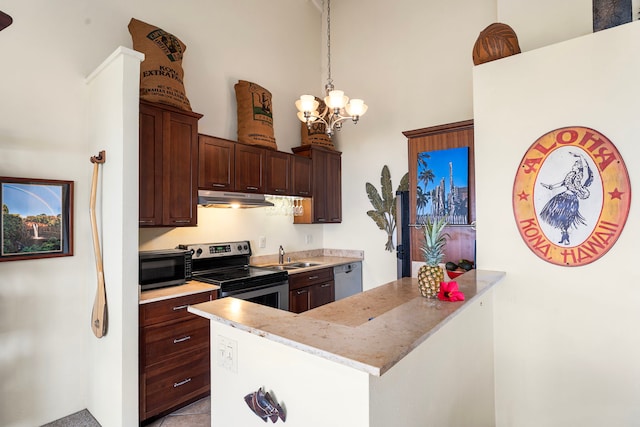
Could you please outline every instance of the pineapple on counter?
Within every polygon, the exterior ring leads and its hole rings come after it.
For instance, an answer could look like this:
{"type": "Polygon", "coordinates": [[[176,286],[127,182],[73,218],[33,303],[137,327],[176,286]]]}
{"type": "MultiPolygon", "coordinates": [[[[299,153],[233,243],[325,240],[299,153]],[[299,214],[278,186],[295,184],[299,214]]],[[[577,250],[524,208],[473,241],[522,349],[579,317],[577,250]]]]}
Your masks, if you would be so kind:
{"type": "Polygon", "coordinates": [[[423,297],[430,298],[436,298],[440,287],[440,283],[444,280],[444,270],[438,265],[443,261],[444,255],[444,248],[446,244],[446,238],[450,236],[443,231],[447,224],[446,218],[442,218],[433,222],[428,218],[422,228],[424,239],[421,249],[426,265],[419,268],[418,275],[418,286],[423,297]]]}

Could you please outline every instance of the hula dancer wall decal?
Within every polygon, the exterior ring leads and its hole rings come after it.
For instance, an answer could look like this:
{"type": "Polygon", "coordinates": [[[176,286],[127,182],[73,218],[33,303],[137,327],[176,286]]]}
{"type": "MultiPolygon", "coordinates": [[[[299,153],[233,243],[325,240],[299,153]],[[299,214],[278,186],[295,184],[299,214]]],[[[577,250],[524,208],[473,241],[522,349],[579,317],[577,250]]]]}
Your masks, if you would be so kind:
{"type": "Polygon", "coordinates": [[[611,141],[604,135],[593,129],[575,126],[557,129],[543,135],[534,142],[523,157],[515,177],[512,195],[514,215],[519,232],[524,242],[535,255],[550,263],[565,266],[581,266],[595,261],[604,255],[615,243],[622,232],[629,212],[631,196],[630,180],[622,157],[611,141]]]}
{"type": "Polygon", "coordinates": [[[588,188],[593,181],[593,172],[586,159],[582,155],[569,152],[570,155],[577,158],[573,164],[570,171],[565,175],[563,180],[554,184],[549,184],[541,183],[542,186],[550,190],[564,187],[564,191],[553,196],[545,205],[540,214],[540,218],[553,227],[561,230],[561,237],[560,244],[570,245],[569,229],[576,228],[580,225],[587,225],[587,222],[579,210],[579,200],[589,198],[590,194],[588,188]]]}

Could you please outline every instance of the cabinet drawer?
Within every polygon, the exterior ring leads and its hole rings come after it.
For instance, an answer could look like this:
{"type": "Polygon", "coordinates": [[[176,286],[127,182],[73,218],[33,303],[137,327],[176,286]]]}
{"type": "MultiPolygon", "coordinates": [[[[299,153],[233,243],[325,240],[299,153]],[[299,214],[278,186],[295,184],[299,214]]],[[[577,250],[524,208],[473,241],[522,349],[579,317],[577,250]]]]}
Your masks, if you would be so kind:
{"type": "Polygon", "coordinates": [[[162,361],[198,348],[208,347],[209,343],[210,320],[202,318],[196,318],[182,322],[174,323],[167,325],[157,325],[146,327],[141,329],[141,343],[143,343],[143,347],[140,354],[142,365],[148,367],[162,361]]]}
{"type": "Polygon", "coordinates": [[[320,283],[333,280],[333,268],[324,268],[306,272],[291,274],[289,276],[289,289],[292,290],[297,289],[318,283],[320,283]]]}
{"type": "Polygon", "coordinates": [[[143,375],[144,389],[146,393],[146,398],[144,412],[147,418],[168,409],[173,408],[181,403],[208,391],[210,383],[210,355],[208,349],[203,351],[193,352],[184,357],[171,359],[171,362],[164,363],[148,371],[143,375]]]}
{"type": "Polygon", "coordinates": [[[188,305],[192,305],[211,300],[211,292],[205,292],[196,294],[173,298],[152,303],[139,305],[139,326],[146,326],[162,322],[184,320],[195,318],[197,316],[187,311],[188,305]]]}

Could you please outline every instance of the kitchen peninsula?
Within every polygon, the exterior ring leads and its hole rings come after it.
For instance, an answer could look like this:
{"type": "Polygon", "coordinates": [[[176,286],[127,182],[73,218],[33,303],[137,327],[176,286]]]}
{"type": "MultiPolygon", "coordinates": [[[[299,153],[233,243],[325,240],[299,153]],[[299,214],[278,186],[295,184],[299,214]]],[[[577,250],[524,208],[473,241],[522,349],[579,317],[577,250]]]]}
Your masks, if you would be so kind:
{"type": "Polygon", "coordinates": [[[502,280],[504,273],[488,271],[470,271],[456,279],[467,300],[453,303],[426,299],[420,296],[415,278],[404,278],[336,302],[299,314],[279,310],[232,298],[228,298],[190,306],[188,311],[211,320],[212,426],[243,425],[262,425],[262,420],[250,411],[243,397],[263,387],[286,409],[288,426],[326,426],[375,427],[390,426],[459,425],[490,426],[494,424],[493,385],[493,286],[502,280]]]}

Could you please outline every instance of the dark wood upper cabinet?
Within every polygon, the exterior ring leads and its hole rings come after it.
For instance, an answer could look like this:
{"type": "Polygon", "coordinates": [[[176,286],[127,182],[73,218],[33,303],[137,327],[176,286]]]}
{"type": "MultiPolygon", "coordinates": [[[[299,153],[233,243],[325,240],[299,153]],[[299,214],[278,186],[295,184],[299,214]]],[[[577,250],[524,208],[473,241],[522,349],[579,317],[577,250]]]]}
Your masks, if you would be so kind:
{"type": "Polygon", "coordinates": [[[301,216],[294,217],[294,223],[340,223],[342,219],[341,198],[341,152],[310,145],[292,148],[295,154],[311,158],[312,191],[313,195],[311,200],[303,203],[305,213],[301,216]]]}
{"type": "Polygon", "coordinates": [[[162,225],[162,184],[161,179],[163,167],[162,124],[164,111],[141,102],[139,116],[139,226],[151,226],[162,225]]]}
{"type": "Polygon", "coordinates": [[[199,174],[198,187],[202,189],[232,191],[234,190],[235,176],[235,142],[228,140],[201,134],[199,134],[199,174]]]}
{"type": "Polygon", "coordinates": [[[303,197],[312,197],[312,185],[311,160],[310,158],[296,155],[292,155],[291,165],[292,195],[303,197]]]}
{"type": "Polygon", "coordinates": [[[235,190],[240,192],[253,193],[265,193],[266,187],[266,149],[254,146],[241,144],[236,144],[235,151],[235,190]]]}
{"type": "Polygon", "coordinates": [[[203,115],[181,110],[169,106],[141,101],[140,105],[139,130],[139,226],[197,226],[197,192],[198,178],[197,174],[198,154],[198,121],[203,115]]]}
{"type": "Polygon", "coordinates": [[[293,155],[283,152],[267,150],[266,153],[266,194],[279,195],[292,195],[291,167],[293,155]]]}

